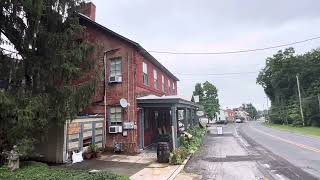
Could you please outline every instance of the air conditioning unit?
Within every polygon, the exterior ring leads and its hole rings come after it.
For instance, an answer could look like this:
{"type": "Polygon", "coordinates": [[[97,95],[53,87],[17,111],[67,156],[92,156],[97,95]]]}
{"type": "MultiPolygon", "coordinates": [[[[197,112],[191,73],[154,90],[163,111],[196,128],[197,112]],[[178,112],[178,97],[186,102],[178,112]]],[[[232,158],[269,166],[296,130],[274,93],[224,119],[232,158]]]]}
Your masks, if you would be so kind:
{"type": "Polygon", "coordinates": [[[122,133],[122,126],[109,126],[109,133],[122,133]]]}
{"type": "Polygon", "coordinates": [[[110,76],[109,79],[109,83],[113,83],[122,82],[122,76],[110,76]]]}

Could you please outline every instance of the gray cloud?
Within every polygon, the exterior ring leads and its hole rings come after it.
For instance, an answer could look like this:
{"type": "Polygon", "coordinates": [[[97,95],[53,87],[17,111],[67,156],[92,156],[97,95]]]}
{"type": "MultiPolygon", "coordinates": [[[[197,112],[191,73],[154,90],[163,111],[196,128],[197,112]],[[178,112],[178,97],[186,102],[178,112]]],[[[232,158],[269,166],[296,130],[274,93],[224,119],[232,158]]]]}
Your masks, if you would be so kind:
{"type": "MultiPolygon", "coordinates": [[[[138,42],[148,50],[159,50],[190,51],[195,50],[226,51],[261,47],[280,44],[319,36],[320,20],[320,13],[318,9],[320,1],[312,0],[297,1],[279,0],[258,1],[254,0],[227,0],[223,1],[211,0],[193,1],[189,0],[173,1],[165,0],[159,1],[137,0],[133,1],[125,0],[93,0],[97,7],[97,21],[109,28],[129,38],[138,42]]],[[[275,53],[278,49],[252,53],[213,56],[207,55],[177,55],[153,54],[157,59],[180,77],[179,93],[184,96],[190,96],[196,82],[208,80],[212,82],[217,86],[221,100],[223,106],[230,106],[247,102],[254,102],[260,109],[266,101],[263,89],[254,82],[258,72],[264,65],[265,58],[275,53]],[[257,72],[257,74],[249,74],[218,76],[199,75],[195,76],[183,75],[192,73],[197,74],[245,72],[253,72],[257,72]]],[[[319,46],[320,41],[309,42],[294,46],[299,54],[319,46]]]]}

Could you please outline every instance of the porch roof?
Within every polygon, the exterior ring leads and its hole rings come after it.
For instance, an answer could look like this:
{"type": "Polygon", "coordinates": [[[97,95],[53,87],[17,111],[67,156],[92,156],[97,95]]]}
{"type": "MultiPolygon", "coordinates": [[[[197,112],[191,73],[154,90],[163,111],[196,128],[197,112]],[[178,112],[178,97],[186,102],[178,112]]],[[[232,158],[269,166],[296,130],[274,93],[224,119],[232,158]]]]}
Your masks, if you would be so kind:
{"type": "Polygon", "coordinates": [[[147,95],[149,96],[145,96],[137,98],[138,105],[141,107],[170,107],[175,106],[179,108],[179,107],[183,107],[195,109],[199,108],[199,105],[182,97],[176,95],[174,96],[163,96],[147,95]]]}

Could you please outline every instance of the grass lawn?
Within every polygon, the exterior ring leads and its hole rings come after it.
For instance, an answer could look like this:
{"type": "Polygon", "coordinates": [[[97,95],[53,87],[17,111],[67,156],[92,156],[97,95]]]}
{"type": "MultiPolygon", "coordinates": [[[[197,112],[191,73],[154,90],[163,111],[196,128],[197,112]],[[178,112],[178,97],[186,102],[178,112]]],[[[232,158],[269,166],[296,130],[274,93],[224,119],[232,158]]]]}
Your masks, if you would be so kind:
{"type": "Polygon", "coordinates": [[[0,179],[13,180],[129,180],[129,178],[112,174],[108,172],[104,172],[90,173],[86,171],[78,170],[73,170],[61,168],[51,168],[45,164],[41,163],[27,162],[29,163],[24,163],[20,166],[22,167],[16,171],[13,172],[6,167],[3,167],[5,166],[0,167],[0,179]]]}
{"type": "Polygon", "coordinates": [[[295,127],[288,125],[271,124],[265,124],[266,126],[267,127],[275,129],[287,131],[301,134],[309,136],[313,136],[320,137],[320,128],[316,127],[295,127]]]}

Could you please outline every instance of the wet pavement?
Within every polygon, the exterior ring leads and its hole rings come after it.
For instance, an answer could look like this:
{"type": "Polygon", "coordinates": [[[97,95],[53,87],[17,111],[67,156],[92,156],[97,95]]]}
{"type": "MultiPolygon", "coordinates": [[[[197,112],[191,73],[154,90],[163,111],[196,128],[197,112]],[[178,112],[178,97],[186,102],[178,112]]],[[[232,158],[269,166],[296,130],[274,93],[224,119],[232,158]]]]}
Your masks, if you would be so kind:
{"type": "Polygon", "coordinates": [[[248,145],[242,138],[241,141],[237,132],[234,124],[230,124],[226,125],[222,125],[224,133],[223,135],[217,135],[216,126],[208,127],[209,132],[205,139],[200,151],[193,155],[183,170],[187,173],[197,174],[202,176],[202,179],[227,180],[251,180],[263,179],[268,178],[268,174],[264,173],[260,168],[257,162],[257,160],[262,157],[256,154],[251,154],[246,150],[245,146],[248,145]]]}
{"type": "Polygon", "coordinates": [[[259,154],[262,158],[257,162],[270,171],[276,177],[280,176],[281,177],[294,180],[311,180],[320,179],[320,138],[314,138],[283,131],[274,130],[263,126],[260,122],[251,122],[243,124],[237,124],[236,130],[238,129],[241,136],[247,141],[249,146],[245,148],[252,154],[259,154]]]}

